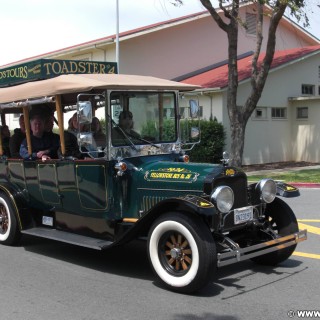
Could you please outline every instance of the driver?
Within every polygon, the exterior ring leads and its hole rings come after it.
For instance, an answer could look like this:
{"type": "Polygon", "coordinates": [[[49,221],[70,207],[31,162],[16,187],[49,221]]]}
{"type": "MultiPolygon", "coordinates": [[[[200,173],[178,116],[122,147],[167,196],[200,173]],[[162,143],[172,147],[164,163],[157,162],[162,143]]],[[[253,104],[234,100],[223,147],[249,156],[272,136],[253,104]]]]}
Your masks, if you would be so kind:
{"type": "Polygon", "coordinates": [[[128,138],[138,138],[139,140],[140,136],[137,132],[132,129],[134,125],[132,112],[128,111],[130,110],[125,110],[120,113],[119,118],[119,125],[113,128],[112,133],[112,139],[114,143],[115,141],[117,145],[127,145],[128,143],[128,138]],[[127,139],[126,134],[128,137],[127,139]]]}

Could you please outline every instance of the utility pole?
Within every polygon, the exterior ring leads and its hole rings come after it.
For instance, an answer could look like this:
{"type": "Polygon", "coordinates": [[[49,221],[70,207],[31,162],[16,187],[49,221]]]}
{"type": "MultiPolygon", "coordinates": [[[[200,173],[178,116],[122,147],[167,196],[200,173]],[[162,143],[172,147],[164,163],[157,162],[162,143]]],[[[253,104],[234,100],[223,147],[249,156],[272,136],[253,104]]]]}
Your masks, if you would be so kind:
{"type": "Polygon", "coordinates": [[[116,54],[117,70],[119,74],[120,72],[119,53],[119,0],[116,0],[116,54]]]}

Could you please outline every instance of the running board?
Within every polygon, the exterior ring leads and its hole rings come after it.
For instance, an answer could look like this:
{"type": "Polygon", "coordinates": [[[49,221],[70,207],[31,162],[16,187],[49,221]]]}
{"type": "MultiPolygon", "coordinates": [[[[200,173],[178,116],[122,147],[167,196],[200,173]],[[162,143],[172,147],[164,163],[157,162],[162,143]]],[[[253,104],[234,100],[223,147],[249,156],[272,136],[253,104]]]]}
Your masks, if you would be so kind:
{"type": "Polygon", "coordinates": [[[76,245],[89,248],[98,250],[102,250],[108,247],[113,244],[113,242],[80,235],[66,232],[54,229],[45,228],[41,227],[22,230],[21,231],[22,234],[25,234],[58,241],[76,245]]]}

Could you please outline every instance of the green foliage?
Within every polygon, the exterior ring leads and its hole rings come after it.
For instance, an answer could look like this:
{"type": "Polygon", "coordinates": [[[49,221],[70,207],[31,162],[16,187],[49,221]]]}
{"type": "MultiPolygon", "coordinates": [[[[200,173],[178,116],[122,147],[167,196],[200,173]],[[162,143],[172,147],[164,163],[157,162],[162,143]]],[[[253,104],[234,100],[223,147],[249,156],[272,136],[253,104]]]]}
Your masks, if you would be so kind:
{"type": "MultiPolygon", "coordinates": [[[[170,119],[165,119],[163,122],[162,136],[160,139],[162,141],[173,141],[176,139],[175,136],[175,124],[174,120],[170,119]]],[[[155,141],[159,140],[159,129],[158,129],[154,121],[149,121],[142,127],[141,132],[141,136],[149,139],[153,141],[155,141]]]]}
{"type": "Polygon", "coordinates": [[[287,183],[293,182],[310,183],[320,183],[320,170],[318,169],[300,170],[293,170],[287,169],[289,170],[278,172],[276,169],[275,172],[264,172],[261,174],[250,174],[250,172],[247,173],[249,177],[250,178],[248,178],[250,182],[255,182],[259,181],[264,178],[271,178],[271,179],[283,181],[287,183]]]}
{"type": "MultiPolygon", "coordinates": [[[[222,158],[222,154],[225,143],[225,132],[222,124],[216,121],[212,120],[201,120],[200,123],[201,135],[201,139],[200,143],[196,145],[192,150],[187,152],[190,157],[190,161],[195,162],[219,163],[222,158]]],[[[191,121],[190,126],[196,126],[196,124],[191,121]]]]}

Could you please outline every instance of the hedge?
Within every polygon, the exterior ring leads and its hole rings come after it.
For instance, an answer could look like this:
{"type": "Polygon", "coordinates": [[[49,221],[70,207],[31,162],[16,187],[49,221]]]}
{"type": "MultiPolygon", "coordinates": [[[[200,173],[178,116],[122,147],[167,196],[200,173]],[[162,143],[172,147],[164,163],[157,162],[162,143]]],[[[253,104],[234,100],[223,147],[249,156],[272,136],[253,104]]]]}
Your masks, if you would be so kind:
{"type": "Polygon", "coordinates": [[[225,131],[222,124],[215,120],[200,120],[201,136],[201,140],[199,144],[195,145],[193,149],[187,152],[190,157],[190,162],[215,163],[221,163],[222,155],[225,144],[225,131]]]}

